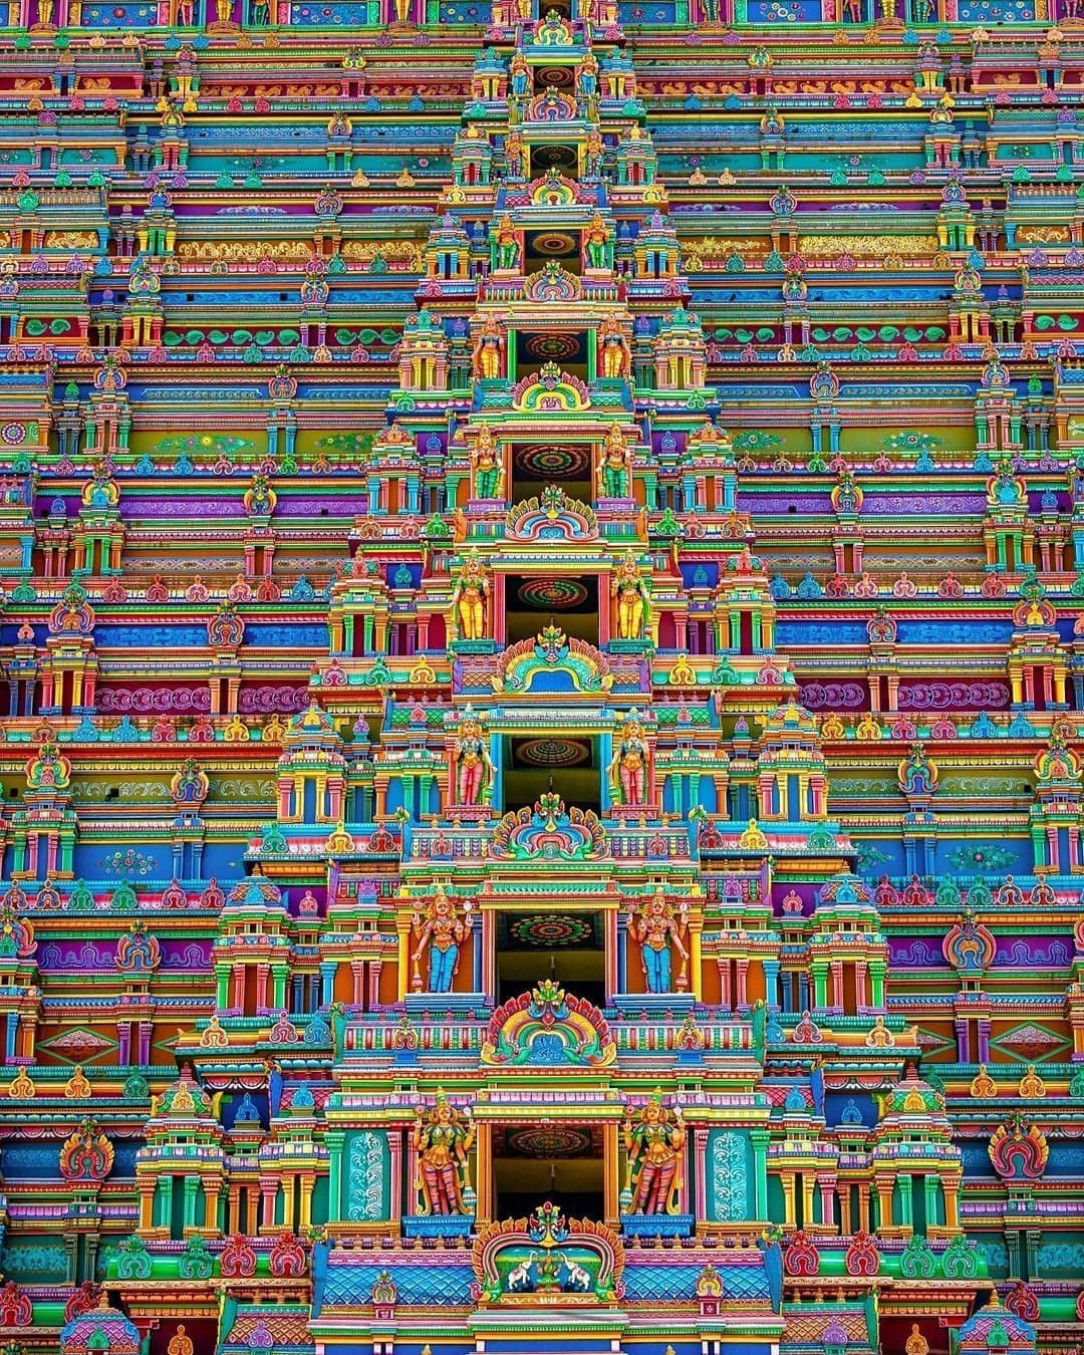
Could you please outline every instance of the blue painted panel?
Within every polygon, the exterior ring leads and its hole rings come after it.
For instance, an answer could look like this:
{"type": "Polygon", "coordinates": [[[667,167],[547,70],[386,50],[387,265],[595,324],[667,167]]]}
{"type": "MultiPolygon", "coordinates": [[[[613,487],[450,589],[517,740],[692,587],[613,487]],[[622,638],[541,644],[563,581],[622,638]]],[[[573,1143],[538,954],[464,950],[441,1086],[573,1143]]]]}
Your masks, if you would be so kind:
{"type": "Polygon", "coordinates": [[[148,625],[144,626],[110,625],[98,626],[95,631],[95,639],[99,648],[111,646],[136,646],[141,648],[206,646],[207,640],[206,628],[199,626],[148,625]]]}
{"type": "Polygon", "coordinates": [[[150,27],[157,26],[157,5],[153,3],[114,3],[84,6],[82,24],[89,28],[102,28],[125,29],[135,27],[150,27]]]}
{"type": "Polygon", "coordinates": [[[876,1109],[869,1096],[844,1093],[827,1092],[825,1096],[825,1109],[828,1126],[833,1127],[845,1123],[850,1123],[855,1109],[859,1112],[862,1124],[868,1127],[875,1126],[878,1118],[876,1109]],[[844,1112],[848,1113],[845,1121],[844,1112]]]}
{"type": "Polygon", "coordinates": [[[298,648],[305,647],[326,648],[328,641],[327,627],[323,625],[251,624],[246,628],[245,639],[247,644],[269,647],[284,647],[298,648]]]}
{"type": "Polygon", "coordinates": [[[59,1163],[60,1143],[49,1144],[12,1142],[0,1146],[0,1173],[7,1179],[55,1181],[60,1179],[59,1163]]]}
{"type": "Polygon", "coordinates": [[[643,4],[639,3],[619,3],[619,19],[621,23],[636,24],[640,23],[655,24],[673,24],[677,22],[677,5],[666,0],[660,2],[643,4]]]}
{"type": "Polygon", "coordinates": [[[290,22],[293,27],[361,27],[368,23],[368,6],[364,3],[343,3],[338,0],[333,3],[296,3],[290,5],[290,22]]]}
{"type": "Polygon", "coordinates": [[[324,1298],[325,1307],[341,1304],[363,1304],[368,1302],[376,1276],[381,1269],[387,1268],[397,1288],[400,1304],[467,1305],[470,1301],[470,1288],[474,1278],[470,1264],[450,1264],[447,1255],[442,1255],[440,1267],[429,1264],[424,1266],[380,1265],[375,1263],[336,1265],[333,1252],[324,1298]]]}
{"type": "Polygon", "coordinates": [[[863,645],[868,641],[865,623],[834,620],[830,622],[800,622],[784,618],[777,620],[776,633],[777,645],[781,650],[789,646],[814,645],[818,644],[835,646],[852,644],[863,645]]]}
{"type": "Polygon", "coordinates": [[[113,1167],[110,1173],[110,1180],[119,1177],[135,1177],[137,1156],[139,1149],[144,1145],[140,1142],[128,1140],[120,1142],[114,1141],[114,1148],[115,1158],[113,1167]]]}

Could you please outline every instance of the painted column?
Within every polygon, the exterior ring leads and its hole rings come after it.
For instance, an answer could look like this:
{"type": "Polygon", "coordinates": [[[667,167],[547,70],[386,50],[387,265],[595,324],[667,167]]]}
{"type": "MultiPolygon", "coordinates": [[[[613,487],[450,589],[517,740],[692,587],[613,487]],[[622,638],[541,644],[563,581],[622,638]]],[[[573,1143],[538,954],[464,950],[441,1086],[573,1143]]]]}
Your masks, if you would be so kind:
{"type": "Polygon", "coordinates": [[[325,1142],[329,1155],[329,1183],[328,1216],[329,1222],[334,1223],[342,1220],[342,1159],[345,1135],[341,1130],[332,1130],[325,1135],[325,1142]]]}

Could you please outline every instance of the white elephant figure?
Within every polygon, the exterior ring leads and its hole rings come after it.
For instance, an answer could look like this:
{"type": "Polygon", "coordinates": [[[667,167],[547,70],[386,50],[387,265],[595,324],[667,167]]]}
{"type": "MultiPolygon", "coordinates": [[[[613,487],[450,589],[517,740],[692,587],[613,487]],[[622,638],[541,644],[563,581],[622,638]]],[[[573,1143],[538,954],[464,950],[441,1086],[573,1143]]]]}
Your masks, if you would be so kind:
{"type": "Polygon", "coordinates": [[[584,1292],[590,1292],[592,1285],[590,1273],[583,1267],[577,1263],[566,1258],[565,1263],[567,1273],[565,1285],[566,1289],[578,1290],[584,1292]]]}
{"type": "Polygon", "coordinates": [[[533,1256],[523,1260],[508,1273],[507,1286],[509,1292],[520,1292],[533,1290],[534,1284],[531,1274],[531,1267],[534,1260],[533,1256]]]}

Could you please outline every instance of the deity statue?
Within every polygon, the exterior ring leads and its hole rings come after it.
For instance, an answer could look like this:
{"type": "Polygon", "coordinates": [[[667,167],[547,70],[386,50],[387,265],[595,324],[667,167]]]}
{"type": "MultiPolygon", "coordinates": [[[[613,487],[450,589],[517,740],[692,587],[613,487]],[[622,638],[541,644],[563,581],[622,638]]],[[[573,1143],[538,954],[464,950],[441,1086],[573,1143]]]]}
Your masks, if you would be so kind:
{"type": "MultiPolygon", "coordinates": [[[[609,232],[601,215],[596,212],[583,233],[583,245],[584,257],[587,267],[597,269],[605,269],[609,267],[609,232]]],[[[598,149],[598,157],[601,161],[601,143],[598,149]]],[[[599,332],[600,341],[603,334],[603,326],[599,332]]],[[[611,325],[615,323],[612,318],[607,323],[611,325]]],[[[589,153],[592,148],[588,146],[589,153]]]]}
{"type": "MultiPolygon", "coordinates": [[[[519,266],[520,256],[519,239],[510,216],[505,214],[495,226],[495,240],[496,246],[495,267],[499,270],[514,270],[519,266]]],[[[483,329],[483,335],[487,332],[483,329]]]]}
{"type": "Polygon", "coordinates": [[[644,728],[635,710],[628,712],[623,725],[621,737],[616,746],[610,766],[611,787],[616,798],[624,805],[641,805],[645,802],[646,782],[648,763],[648,745],[644,737],[644,728]]]}
{"type": "Polygon", "coordinates": [[[650,614],[650,597],[645,581],[641,578],[633,552],[629,549],[616,569],[611,585],[611,595],[617,602],[617,623],[618,637],[623,640],[637,640],[642,638],[645,624],[650,614]]]}
{"type": "Polygon", "coordinates": [[[609,379],[616,379],[627,377],[631,371],[631,354],[626,336],[619,321],[611,315],[599,327],[597,339],[601,360],[602,377],[609,379]]]}
{"type": "Polygon", "coordinates": [[[473,549],[467,557],[456,581],[451,600],[453,618],[453,628],[462,640],[472,641],[484,638],[486,627],[486,603],[489,593],[489,584],[485,565],[477,551],[473,549]]]}
{"type": "Polygon", "coordinates": [[[438,884],[435,895],[426,910],[424,918],[416,911],[412,919],[412,934],[417,943],[411,957],[413,966],[412,987],[415,991],[423,991],[420,963],[427,950],[429,955],[427,992],[446,993],[451,991],[458,968],[460,948],[472,931],[473,916],[468,905],[465,909],[463,919],[459,917],[453,901],[448,898],[444,886],[438,884]]]}
{"type": "Polygon", "coordinates": [[[518,48],[513,55],[509,66],[510,86],[513,97],[518,98],[524,97],[528,93],[530,86],[530,67],[522,52],[518,48]]]}
{"type": "Polygon", "coordinates": [[[507,176],[512,179],[522,178],[523,174],[523,142],[521,134],[513,129],[509,131],[505,139],[504,148],[507,176]]]}
{"type": "Polygon", "coordinates": [[[597,59],[589,49],[576,71],[576,83],[577,91],[581,98],[587,101],[592,101],[598,94],[598,77],[599,67],[597,59]]]}
{"type": "Polygon", "coordinates": [[[473,494],[476,499],[494,499],[503,497],[504,485],[504,469],[503,460],[496,447],[492,427],[486,423],[479,427],[477,437],[470,454],[472,470],[473,494]]]}
{"type": "Polygon", "coordinates": [[[686,921],[683,911],[677,914],[666,899],[664,889],[660,886],[637,914],[634,909],[630,909],[629,932],[640,946],[643,967],[649,993],[668,993],[672,991],[671,981],[672,971],[671,947],[676,950],[682,961],[677,983],[678,989],[683,990],[687,985],[687,970],[688,952],[684,944],[686,921]]]}
{"type": "Polygon", "coordinates": [[[503,375],[504,363],[505,339],[499,323],[492,314],[487,319],[476,340],[472,356],[472,373],[475,378],[487,380],[498,379],[503,375]]]}
{"type": "Polygon", "coordinates": [[[620,499],[629,497],[631,474],[631,455],[625,443],[620,425],[615,422],[611,426],[599,460],[598,481],[599,492],[602,497],[620,499]]]}
{"type": "Polygon", "coordinates": [[[663,1104],[662,1093],[658,1088],[641,1112],[636,1126],[627,1118],[624,1123],[624,1137],[628,1160],[628,1175],[626,1187],[632,1194],[629,1213],[662,1214],[676,1212],[676,1196],[683,1183],[679,1173],[687,1133],[678,1107],[672,1117],[663,1104]]]}
{"type": "Polygon", "coordinates": [[[415,1182],[417,1194],[417,1212],[422,1215],[462,1215],[467,1213],[464,1200],[465,1194],[470,1190],[468,1154],[474,1140],[474,1125],[448,1102],[442,1091],[438,1088],[435,1106],[425,1118],[419,1110],[413,1129],[412,1144],[417,1156],[417,1172],[415,1182]]]}
{"type": "MultiPolygon", "coordinates": [[[[606,248],[608,236],[600,215],[596,213],[585,234],[585,252],[589,266],[606,267],[606,248]],[[604,261],[596,265],[592,262],[593,257],[600,257],[604,261]],[[602,227],[602,240],[599,239],[598,225],[602,227]],[[598,252],[601,243],[601,253],[598,252]]],[[[593,127],[588,133],[584,145],[584,175],[589,178],[598,177],[601,172],[605,147],[603,139],[597,128],[593,127]]]]}
{"type": "Polygon", "coordinates": [[[494,769],[480,723],[468,705],[464,714],[454,751],[456,771],[456,792],[459,805],[474,806],[486,802],[492,783],[494,769]]]}

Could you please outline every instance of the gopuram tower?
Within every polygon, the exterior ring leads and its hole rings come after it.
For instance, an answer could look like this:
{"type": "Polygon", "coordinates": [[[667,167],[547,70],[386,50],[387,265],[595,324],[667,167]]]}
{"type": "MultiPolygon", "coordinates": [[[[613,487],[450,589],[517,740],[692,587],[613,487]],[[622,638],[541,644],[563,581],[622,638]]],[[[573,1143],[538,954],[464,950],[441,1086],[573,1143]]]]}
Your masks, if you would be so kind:
{"type": "Polygon", "coordinates": [[[1084,21],[1073,0],[772,0],[324,0],[11,0],[0,50],[0,529],[0,1353],[43,1355],[1079,1355],[1084,1334],[1084,749],[1084,382],[1072,333],[1084,323],[1084,21]]]}

